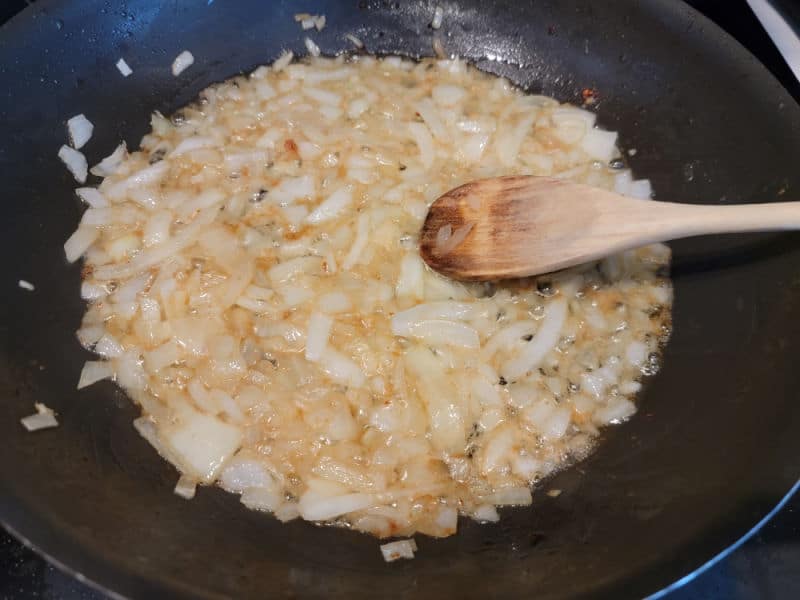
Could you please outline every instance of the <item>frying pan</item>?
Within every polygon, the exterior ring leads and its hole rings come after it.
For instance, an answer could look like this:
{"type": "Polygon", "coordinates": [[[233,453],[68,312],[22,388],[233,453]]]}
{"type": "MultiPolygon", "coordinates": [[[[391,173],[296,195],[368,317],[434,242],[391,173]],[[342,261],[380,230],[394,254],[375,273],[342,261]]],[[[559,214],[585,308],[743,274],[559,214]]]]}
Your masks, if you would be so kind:
{"type": "Polygon", "coordinates": [[[532,508],[504,510],[499,524],[481,525],[462,519],[458,535],[440,540],[417,536],[419,551],[415,560],[384,565],[375,539],[355,532],[275,519],[243,509],[235,497],[216,489],[202,489],[191,503],[172,495],[176,474],[131,428],[136,409],[108,382],[77,392],[74,386],[86,355],[74,338],[84,308],[78,297],[79,266],[66,266],[61,246],[77,222],[81,210],[70,192],[75,185],[55,154],[65,138],[64,119],[83,111],[96,125],[96,135],[85,149],[91,164],[125,138],[133,147],[147,130],[150,111],[173,112],[208,85],[274,59],[284,47],[303,54],[303,35],[291,16],[299,10],[327,15],[328,27],[313,36],[326,55],[346,49],[345,32],[359,36],[369,52],[429,55],[436,35],[447,52],[465,57],[482,69],[507,76],[527,90],[579,103],[581,88],[597,89],[599,123],[618,132],[636,172],[651,179],[659,198],[701,202],[747,202],[799,196],[800,108],[754,58],[713,24],[682,3],[662,0],[438,2],[445,10],[444,25],[438,32],[428,27],[434,8],[429,2],[360,0],[284,2],[254,0],[176,1],[39,0],[0,30],[0,191],[5,215],[0,243],[5,301],[0,309],[0,440],[0,517],[4,525],[63,567],[117,594],[132,597],[516,597],[639,597],[653,593],[711,560],[765,517],[793,487],[800,473],[800,373],[795,358],[800,351],[800,237],[783,235],[701,238],[674,244],[674,331],[659,374],[648,382],[636,417],[606,431],[596,452],[587,460],[552,477],[543,487],[563,490],[556,499],[537,493],[532,508]],[[38,400],[59,412],[60,428],[26,435],[17,420],[31,411],[38,400]],[[188,47],[197,62],[178,79],[170,74],[171,59],[188,47]],[[123,56],[135,71],[124,80],[113,66],[123,56]],[[36,284],[33,294],[17,288],[19,278],[36,284]]]}

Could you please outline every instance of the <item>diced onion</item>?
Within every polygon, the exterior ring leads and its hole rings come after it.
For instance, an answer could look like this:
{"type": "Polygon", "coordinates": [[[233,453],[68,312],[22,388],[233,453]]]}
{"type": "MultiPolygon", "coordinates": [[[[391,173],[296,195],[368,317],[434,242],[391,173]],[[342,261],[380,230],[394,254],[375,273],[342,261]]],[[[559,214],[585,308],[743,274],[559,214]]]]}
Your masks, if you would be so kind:
{"type": "Polygon", "coordinates": [[[80,184],[86,181],[88,170],[88,164],[84,155],[80,152],[63,144],[58,153],[59,157],[73,176],[80,184]]]}
{"type": "Polygon", "coordinates": [[[194,498],[196,492],[197,482],[191,478],[185,475],[181,475],[174,489],[175,494],[187,500],[194,498]]]}
{"type": "Polygon", "coordinates": [[[282,52],[280,56],[273,62],[272,68],[275,72],[279,72],[289,65],[293,59],[294,55],[292,51],[288,50],[282,52]]]}
{"type": "Polygon", "coordinates": [[[529,487],[512,487],[510,488],[504,488],[495,492],[486,499],[496,506],[504,506],[508,505],[515,506],[527,506],[532,504],[532,495],[529,487]]]}
{"type": "Polygon", "coordinates": [[[523,349],[516,358],[509,361],[504,365],[501,372],[509,381],[514,380],[537,367],[544,358],[557,344],[561,336],[561,332],[568,313],[568,305],[565,299],[559,298],[550,303],[545,309],[545,314],[539,328],[533,338],[523,349]]]}
{"type": "Polygon", "coordinates": [[[499,515],[496,509],[493,505],[489,504],[485,504],[480,506],[474,511],[473,516],[476,520],[483,522],[495,522],[499,521],[499,515]]]}
{"type": "Polygon", "coordinates": [[[113,366],[110,362],[104,361],[87,361],[82,369],[77,387],[77,389],[82,389],[99,381],[105,379],[113,378],[115,374],[113,366]]]}
{"type": "Polygon", "coordinates": [[[353,268],[358,262],[364,249],[369,241],[369,229],[370,217],[368,213],[363,213],[358,217],[356,232],[356,237],[342,265],[342,269],[347,271],[353,268]]]}
{"type": "Polygon", "coordinates": [[[192,53],[187,50],[183,50],[174,60],[171,67],[173,76],[178,76],[193,64],[195,59],[192,53]]]}
{"type": "Polygon", "coordinates": [[[121,142],[111,154],[103,159],[91,169],[91,174],[101,177],[107,177],[114,174],[121,163],[127,155],[127,150],[125,142],[121,142]]]}
{"type": "MultiPolygon", "coordinates": [[[[280,508],[283,500],[282,494],[278,490],[271,488],[251,487],[243,490],[240,501],[247,507],[254,510],[268,511],[273,512],[280,508]]],[[[291,517],[289,511],[285,509],[281,515],[276,513],[276,517],[285,521],[300,515],[295,511],[291,517]]]]}
{"type": "Polygon", "coordinates": [[[364,45],[363,43],[359,38],[352,34],[347,33],[344,37],[350,41],[356,48],[361,49],[365,46],[364,45]]]}
{"type": "Polygon", "coordinates": [[[433,18],[431,22],[431,28],[435,30],[440,28],[442,24],[444,13],[443,8],[439,6],[436,6],[434,12],[433,18]]]}
{"type": "Polygon", "coordinates": [[[474,307],[468,303],[464,303],[448,301],[421,304],[396,314],[391,320],[392,334],[400,336],[412,336],[413,328],[426,320],[462,320],[472,313],[474,307]]]}
{"type": "Polygon", "coordinates": [[[411,135],[419,150],[421,161],[426,167],[430,167],[435,157],[435,152],[433,139],[429,130],[423,123],[409,123],[408,128],[411,135]]]}
{"type": "Polygon", "coordinates": [[[309,319],[308,330],[306,336],[306,344],[305,355],[306,359],[315,362],[320,361],[327,347],[328,341],[333,323],[333,319],[325,314],[319,313],[312,313],[309,319]]]}
{"type": "Polygon", "coordinates": [[[373,504],[374,500],[369,494],[357,493],[331,497],[321,497],[312,491],[302,496],[299,503],[300,513],[305,520],[325,521],[353,512],[367,508],[373,504]]]}
{"type": "Polygon", "coordinates": [[[617,133],[598,129],[590,129],[583,138],[580,144],[581,147],[591,158],[605,162],[610,161],[614,156],[616,148],[617,133]]]}
{"type": "Polygon", "coordinates": [[[335,382],[356,387],[361,387],[364,385],[366,378],[363,372],[357,364],[339,352],[328,347],[322,354],[320,358],[319,363],[326,374],[335,382]]]}
{"type": "Polygon", "coordinates": [[[472,221],[459,227],[450,234],[449,230],[444,232],[444,229],[452,227],[448,224],[442,227],[437,233],[436,242],[434,248],[434,252],[439,255],[445,255],[450,253],[462,243],[473,229],[475,224],[472,221]],[[440,234],[443,234],[440,239],[440,234]]]}
{"type": "Polygon", "coordinates": [[[82,113],[71,118],[67,122],[67,126],[70,142],[74,149],[81,149],[91,138],[94,126],[82,113]]]}
{"type": "Polygon", "coordinates": [[[407,540],[400,540],[381,545],[380,549],[383,557],[386,562],[392,562],[399,559],[414,559],[414,554],[418,549],[414,539],[409,539],[407,540]]]}
{"type": "Polygon", "coordinates": [[[55,413],[50,408],[43,404],[37,402],[35,405],[36,413],[28,416],[21,419],[21,422],[27,431],[31,432],[43,429],[58,427],[58,422],[55,417],[55,413]]]}
{"type": "Polygon", "coordinates": [[[95,241],[99,237],[99,232],[96,228],[81,226],[76,230],[64,244],[65,253],[67,260],[71,263],[77,261],[95,241]]]}
{"type": "Polygon", "coordinates": [[[307,216],[306,221],[312,224],[317,224],[331,219],[337,216],[345,209],[349,206],[352,201],[351,188],[345,187],[334,192],[307,216]]]}
{"type": "Polygon", "coordinates": [[[321,51],[318,45],[313,41],[307,37],[304,39],[304,43],[308,51],[311,56],[316,57],[320,56],[321,51]]]}
{"type": "MultiPolygon", "coordinates": [[[[325,59],[310,38],[307,57],[296,63],[286,51],[271,65],[201,91],[199,101],[168,117],[155,111],[138,150],[129,154],[123,143],[91,170],[103,183],[75,190],[85,207],[77,230],[64,245],[70,262],[83,257],[81,293],[87,307],[76,336],[82,347],[99,356],[81,369],[79,388],[107,378],[117,382],[143,410],[135,429],[182,474],[174,492],[190,498],[198,485],[214,484],[240,496],[243,507],[268,512],[279,520],[328,521],[383,537],[419,531],[434,537],[455,534],[460,515],[485,523],[499,520],[498,506],[531,504],[531,486],[589,449],[602,426],[629,418],[643,372],[652,372],[673,296],[662,271],[670,262],[665,246],[646,246],[550,275],[509,282],[456,282],[428,268],[419,253],[419,232],[433,200],[466,180],[500,175],[545,174],[645,198],[650,188],[616,160],[606,163],[596,156],[617,155],[614,135],[595,129],[595,114],[542,96],[526,95],[506,81],[480,73],[459,59],[409,59],[363,55],[325,59]]],[[[459,252],[478,234],[466,214],[438,231],[435,252],[459,252]]],[[[414,555],[411,539],[383,545],[386,559],[414,555]]],[[[325,16],[298,13],[298,22],[309,34],[326,26],[325,16]]],[[[433,26],[441,27],[446,11],[432,3],[433,26]]],[[[444,57],[443,36],[433,34],[436,53],[444,57]]],[[[74,141],[81,141],[80,121],[73,121],[74,141]]],[[[467,212],[481,209],[480,200],[468,201],[467,212]]]]}
{"type": "Polygon", "coordinates": [[[121,58],[117,61],[116,66],[120,73],[125,77],[127,77],[131,75],[133,71],[128,64],[124,59],[125,58],[121,58]]]}
{"type": "Polygon", "coordinates": [[[79,198],[88,205],[93,208],[101,208],[109,206],[108,200],[105,197],[98,189],[90,187],[83,187],[75,190],[79,198]]]}
{"type": "Polygon", "coordinates": [[[413,325],[409,333],[410,337],[417,338],[433,345],[451,345],[466,348],[477,349],[480,344],[479,334],[475,329],[464,324],[445,320],[423,320],[413,325]]]}

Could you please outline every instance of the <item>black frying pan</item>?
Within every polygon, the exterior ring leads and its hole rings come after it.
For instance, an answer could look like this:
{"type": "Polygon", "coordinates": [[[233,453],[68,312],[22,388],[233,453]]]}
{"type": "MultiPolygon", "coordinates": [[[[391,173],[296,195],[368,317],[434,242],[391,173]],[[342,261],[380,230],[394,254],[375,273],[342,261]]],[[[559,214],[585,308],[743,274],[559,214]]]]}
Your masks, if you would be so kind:
{"type": "MultiPolygon", "coordinates": [[[[327,55],[347,48],[343,33],[354,32],[374,53],[431,54],[433,3],[371,0],[275,2],[261,0],[74,2],[40,0],[0,30],[0,192],[5,212],[0,239],[5,300],[0,317],[0,440],[0,517],[3,523],[57,562],[126,597],[278,597],[638,597],[655,592],[708,561],[754,526],[785,496],[800,475],[800,368],[800,236],[756,235],[686,241],[674,244],[675,330],[664,357],[664,368],[645,389],[639,413],[627,424],[608,430],[596,454],[548,482],[563,492],[557,499],[538,494],[531,509],[505,510],[499,524],[480,526],[464,519],[456,536],[439,541],[417,536],[420,549],[416,560],[385,565],[373,537],[297,522],[284,525],[267,516],[245,511],[234,496],[204,488],[191,503],[172,495],[176,474],[133,430],[134,407],[109,383],[74,391],[84,354],[73,337],[84,308],[78,298],[79,267],[66,267],[60,247],[79,219],[79,206],[70,193],[74,183],[55,155],[65,138],[64,119],[84,111],[97,126],[86,152],[93,163],[123,139],[134,145],[147,130],[150,111],[172,112],[209,84],[275,59],[282,47],[302,52],[302,35],[291,16],[299,10],[327,14],[328,26],[314,37],[327,55]],[[32,410],[33,401],[44,401],[59,412],[61,427],[26,435],[17,420],[32,410]],[[185,47],[193,52],[198,62],[178,80],[169,73],[170,62],[185,47]],[[135,72],[124,80],[113,66],[123,55],[135,72]],[[18,278],[37,285],[33,294],[17,289],[18,278]]],[[[630,162],[641,176],[651,177],[659,197],[697,202],[741,202],[800,197],[800,109],[757,61],[714,25],[680,2],[589,0],[565,2],[444,2],[443,47],[530,90],[577,102],[584,86],[599,90],[599,121],[620,133],[624,147],[638,150],[630,162]]]]}

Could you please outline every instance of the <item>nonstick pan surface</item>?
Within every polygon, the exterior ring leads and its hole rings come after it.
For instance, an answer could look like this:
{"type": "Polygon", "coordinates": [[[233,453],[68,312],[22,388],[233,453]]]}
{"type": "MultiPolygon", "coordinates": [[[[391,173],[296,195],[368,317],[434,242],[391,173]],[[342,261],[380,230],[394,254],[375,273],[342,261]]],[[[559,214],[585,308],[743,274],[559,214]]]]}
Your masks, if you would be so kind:
{"type": "Polygon", "coordinates": [[[440,2],[446,17],[438,33],[429,27],[434,5],[428,2],[215,0],[104,2],[39,0],[0,30],[0,195],[5,213],[0,240],[3,264],[0,352],[0,520],[55,561],[108,590],[129,597],[539,597],[639,597],[653,593],[713,558],[769,513],[800,476],[800,368],[800,235],[753,235],[695,239],[674,244],[674,331],[659,374],[649,381],[633,420],[607,431],[597,451],[587,460],[551,478],[544,487],[563,490],[557,498],[535,493],[533,508],[505,510],[499,523],[482,526],[462,519],[458,535],[441,540],[420,537],[417,559],[385,565],[374,537],[297,522],[286,524],[242,508],[235,496],[205,488],[189,503],[171,493],[177,475],[131,428],[136,409],[109,382],[76,392],[74,388],[86,354],[74,338],[84,308],[78,296],[79,266],[66,266],[61,246],[79,220],[80,208],[71,191],[76,185],[55,155],[65,139],[64,120],[83,111],[97,127],[86,152],[92,164],[123,139],[134,148],[147,129],[152,110],[172,113],[208,85],[275,59],[284,47],[303,54],[303,34],[292,18],[296,11],[327,14],[327,27],[313,36],[326,55],[347,49],[346,32],[362,38],[369,52],[430,55],[435,34],[445,49],[535,92],[578,103],[583,87],[597,89],[599,123],[618,132],[637,174],[651,179],[659,199],[730,203],[799,198],[800,109],[763,67],[729,36],[681,2],[656,1],[440,2]],[[60,428],[28,435],[18,423],[39,400],[59,412],[60,428]],[[183,48],[194,52],[196,64],[176,80],[168,66],[183,48]],[[122,56],[135,69],[124,80],[113,65],[122,56]],[[17,288],[19,278],[34,282],[34,294],[17,288]]]}

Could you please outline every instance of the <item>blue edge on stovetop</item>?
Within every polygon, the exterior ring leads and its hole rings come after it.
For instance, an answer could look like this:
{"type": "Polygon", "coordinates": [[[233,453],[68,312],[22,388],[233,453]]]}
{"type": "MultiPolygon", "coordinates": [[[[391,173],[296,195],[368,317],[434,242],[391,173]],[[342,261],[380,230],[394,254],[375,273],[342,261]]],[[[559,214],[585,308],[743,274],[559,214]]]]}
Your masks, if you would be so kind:
{"type": "MultiPolygon", "coordinates": [[[[739,540],[702,566],[672,584],[650,596],[648,600],[704,600],[714,598],[729,600],[774,599],[779,600],[800,598],[800,494],[795,494],[800,487],[799,480],[777,506],[739,540]]],[[[42,598],[46,600],[102,600],[105,596],[59,571],[4,532],[0,530],[0,598],[42,598]]],[[[717,0],[688,0],[688,3],[710,18],[736,38],[761,60],[800,103],[800,87],[744,0],[721,1],[717,0]]],[[[800,3],[794,4],[795,0],[771,0],[781,13],[800,30],[800,3]]],[[[0,25],[29,4],[34,0],[0,0],[0,25]]]]}

